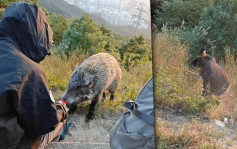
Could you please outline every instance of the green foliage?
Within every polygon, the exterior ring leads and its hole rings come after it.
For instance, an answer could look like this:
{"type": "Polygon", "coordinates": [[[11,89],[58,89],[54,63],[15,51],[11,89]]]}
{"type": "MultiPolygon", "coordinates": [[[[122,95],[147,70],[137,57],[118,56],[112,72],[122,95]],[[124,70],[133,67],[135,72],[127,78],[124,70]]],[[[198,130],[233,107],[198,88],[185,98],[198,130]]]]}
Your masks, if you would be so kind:
{"type": "Polygon", "coordinates": [[[157,61],[153,65],[155,66],[155,70],[154,77],[156,89],[155,89],[157,93],[159,98],[157,103],[165,107],[170,107],[178,111],[181,111],[187,113],[193,114],[206,112],[207,107],[213,107],[219,104],[219,99],[214,98],[210,97],[202,97],[202,82],[199,81],[199,75],[191,71],[187,64],[188,59],[187,52],[187,47],[181,44],[177,39],[175,34],[167,34],[165,30],[156,37],[155,48],[154,50],[157,50],[157,55],[154,56],[157,61]]]}
{"type": "Polygon", "coordinates": [[[111,54],[116,57],[127,70],[129,70],[129,67],[133,67],[141,61],[147,60],[147,61],[151,60],[151,47],[149,42],[142,36],[137,36],[131,37],[128,41],[128,38],[122,37],[118,35],[113,33],[103,25],[97,25],[96,22],[91,19],[88,15],[84,14],[81,19],[75,19],[72,23],[68,30],[67,30],[63,36],[63,40],[57,48],[61,50],[58,52],[65,53],[69,58],[73,51],[75,51],[82,54],[85,53],[89,55],[92,55],[99,52],[107,52],[111,54]]]}
{"type": "Polygon", "coordinates": [[[103,33],[99,25],[97,25],[95,21],[91,19],[89,15],[85,14],[83,14],[82,18],[74,20],[69,28],[63,36],[63,41],[62,39],[61,46],[64,48],[60,50],[65,53],[68,57],[72,51],[77,51],[80,53],[87,53],[90,55],[92,55],[99,52],[104,52],[105,50],[104,49],[107,44],[106,37],[107,39],[107,34],[105,31],[103,35],[103,33]]]}
{"type": "Polygon", "coordinates": [[[156,15],[155,14],[157,10],[162,11],[161,7],[165,0],[150,0],[150,5],[151,9],[150,7],[151,11],[151,23],[154,24],[155,23],[155,19],[156,15]]]}
{"type": "Polygon", "coordinates": [[[157,29],[161,29],[165,23],[168,27],[174,28],[175,27],[179,27],[183,24],[187,27],[194,27],[198,24],[201,13],[204,8],[208,6],[210,0],[176,0],[172,1],[168,1],[164,2],[160,9],[157,9],[156,12],[155,24],[157,28],[157,29]]]}
{"type": "Polygon", "coordinates": [[[110,52],[114,51],[115,47],[115,43],[114,36],[111,30],[110,30],[106,27],[103,25],[101,25],[100,28],[101,32],[102,31],[104,38],[105,42],[106,40],[106,45],[104,47],[105,50],[109,52],[110,52]]]}
{"type": "Polygon", "coordinates": [[[68,19],[58,14],[54,13],[50,13],[47,18],[48,18],[49,23],[52,29],[54,34],[53,35],[54,44],[58,45],[62,40],[62,36],[67,29],[68,27],[68,19]]]}
{"type": "Polygon", "coordinates": [[[142,35],[138,36],[135,36],[129,39],[129,41],[125,42],[119,49],[120,57],[121,55],[121,61],[122,59],[125,66],[125,68],[129,68],[127,67],[132,66],[132,61],[140,60],[145,57],[151,58],[151,48],[149,43],[148,45],[145,41],[144,37],[142,35]]]}
{"type": "Polygon", "coordinates": [[[0,0],[0,19],[1,19],[3,14],[5,10],[12,2],[19,1],[23,1],[29,3],[33,3],[37,5],[39,4],[38,1],[39,0],[0,0]]]}
{"type": "Polygon", "coordinates": [[[237,25],[236,27],[237,21],[237,1],[231,0],[226,0],[222,1],[214,0],[212,4],[208,7],[206,9],[201,15],[200,21],[198,26],[202,26],[204,28],[209,28],[207,36],[206,34],[206,39],[210,40],[211,41],[215,41],[214,43],[216,47],[215,52],[217,57],[224,56],[226,47],[230,48],[231,51],[236,51],[237,49],[237,34],[236,36],[237,29],[237,25]]]}
{"type": "MultiPolygon", "coordinates": [[[[189,51],[191,55],[190,59],[191,58],[192,59],[196,56],[197,56],[199,52],[204,45],[209,45],[207,46],[209,49],[211,43],[211,41],[209,40],[207,40],[207,36],[209,29],[210,28],[205,28],[197,26],[194,28],[186,28],[182,26],[181,28],[177,29],[176,34],[178,39],[184,44],[189,45],[189,51]]],[[[211,54],[210,51],[211,50],[208,50],[207,53],[211,54]]],[[[170,32],[172,33],[172,29],[170,32]]]]}
{"type": "Polygon", "coordinates": [[[174,1],[165,1],[161,7],[161,10],[157,9],[156,12],[155,24],[158,32],[160,32],[164,24],[171,32],[175,31],[177,32],[177,36],[183,44],[188,44],[190,53],[195,56],[202,47],[206,45],[208,49],[211,49],[207,52],[211,53],[210,50],[215,51],[212,52],[217,59],[219,59],[224,56],[226,48],[229,48],[232,52],[236,51],[237,47],[237,35],[235,34],[237,30],[237,1],[233,0],[226,0],[222,1],[214,0],[203,0],[199,1],[195,0],[176,0],[174,1]]]}

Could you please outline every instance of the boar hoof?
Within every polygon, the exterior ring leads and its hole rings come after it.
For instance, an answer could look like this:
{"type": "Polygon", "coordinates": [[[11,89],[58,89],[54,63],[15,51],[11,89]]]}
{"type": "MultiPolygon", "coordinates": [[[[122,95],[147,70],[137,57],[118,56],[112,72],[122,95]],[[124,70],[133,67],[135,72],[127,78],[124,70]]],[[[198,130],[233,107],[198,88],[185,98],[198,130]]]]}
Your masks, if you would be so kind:
{"type": "Polygon", "coordinates": [[[114,95],[111,95],[110,97],[110,101],[113,101],[114,99],[114,95]]]}
{"type": "Polygon", "coordinates": [[[94,116],[90,115],[87,115],[85,121],[85,122],[89,123],[92,119],[93,121],[94,116]]]}
{"type": "Polygon", "coordinates": [[[107,97],[106,96],[105,92],[104,94],[103,92],[103,98],[107,97]]]}
{"type": "Polygon", "coordinates": [[[91,120],[87,118],[85,120],[86,123],[89,123],[91,120]]]}

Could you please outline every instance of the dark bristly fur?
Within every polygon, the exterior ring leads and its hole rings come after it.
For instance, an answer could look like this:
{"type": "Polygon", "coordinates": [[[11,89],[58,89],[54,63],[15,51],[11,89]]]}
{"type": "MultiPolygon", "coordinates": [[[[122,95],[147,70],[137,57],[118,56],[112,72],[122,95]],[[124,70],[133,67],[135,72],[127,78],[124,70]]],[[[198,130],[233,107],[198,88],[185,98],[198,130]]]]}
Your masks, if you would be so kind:
{"type": "Polygon", "coordinates": [[[76,66],[74,71],[73,72],[67,89],[63,96],[60,98],[66,100],[70,109],[70,112],[73,113],[76,109],[76,105],[81,102],[88,99],[92,99],[89,112],[86,118],[86,122],[92,119],[95,108],[98,102],[102,99],[103,95],[104,92],[108,90],[111,95],[111,100],[115,99],[114,98],[114,94],[118,87],[120,83],[122,75],[120,67],[117,61],[112,55],[105,53],[100,53],[95,55],[94,55],[85,60],[80,66],[76,66]]]}

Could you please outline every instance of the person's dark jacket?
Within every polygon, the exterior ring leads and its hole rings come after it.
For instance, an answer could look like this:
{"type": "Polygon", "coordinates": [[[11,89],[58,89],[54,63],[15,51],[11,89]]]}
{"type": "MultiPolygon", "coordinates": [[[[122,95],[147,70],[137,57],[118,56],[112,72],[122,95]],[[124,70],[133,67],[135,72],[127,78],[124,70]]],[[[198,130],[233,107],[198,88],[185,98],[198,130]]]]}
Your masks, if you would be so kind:
{"type": "Polygon", "coordinates": [[[0,85],[1,83],[0,92],[0,148],[17,148],[27,132],[28,133],[38,136],[45,134],[53,130],[62,118],[62,113],[56,110],[56,106],[50,97],[48,85],[43,70],[39,67],[38,63],[43,60],[48,53],[51,46],[53,33],[42,10],[35,5],[22,2],[14,2],[5,10],[0,23],[0,85]]]}
{"type": "Polygon", "coordinates": [[[205,66],[200,75],[202,76],[203,80],[203,85],[204,89],[203,94],[204,96],[208,95],[208,92],[211,94],[214,94],[218,96],[224,94],[222,93],[226,92],[230,85],[230,80],[229,80],[227,75],[225,71],[217,64],[215,60],[210,60],[206,62],[205,66]],[[209,90],[208,91],[208,86],[209,86],[209,90]]]}

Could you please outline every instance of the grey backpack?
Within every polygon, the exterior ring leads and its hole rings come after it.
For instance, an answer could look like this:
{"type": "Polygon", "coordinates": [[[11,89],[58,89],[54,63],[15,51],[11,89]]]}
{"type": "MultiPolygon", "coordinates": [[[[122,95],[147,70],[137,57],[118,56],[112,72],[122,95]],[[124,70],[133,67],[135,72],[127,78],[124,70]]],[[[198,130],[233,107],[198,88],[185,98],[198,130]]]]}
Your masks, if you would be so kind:
{"type": "Polygon", "coordinates": [[[116,123],[111,130],[109,138],[110,138],[110,145],[111,149],[154,149],[155,147],[154,125],[154,121],[153,96],[153,79],[151,78],[141,90],[137,96],[135,101],[127,100],[124,105],[128,109],[121,117],[116,123]]]}

